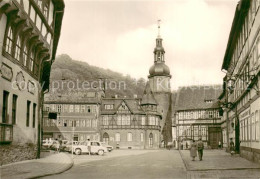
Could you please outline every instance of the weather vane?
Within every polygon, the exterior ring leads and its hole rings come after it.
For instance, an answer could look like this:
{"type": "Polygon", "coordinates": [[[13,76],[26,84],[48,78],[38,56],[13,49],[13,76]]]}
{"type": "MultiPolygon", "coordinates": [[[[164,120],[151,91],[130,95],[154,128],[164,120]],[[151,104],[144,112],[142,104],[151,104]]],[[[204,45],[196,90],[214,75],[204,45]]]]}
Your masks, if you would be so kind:
{"type": "Polygon", "coordinates": [[[160,26],[161,20],[159,20],[161,19],[157,20],[158,30],[158,37],[160,37],[160,26]]]}

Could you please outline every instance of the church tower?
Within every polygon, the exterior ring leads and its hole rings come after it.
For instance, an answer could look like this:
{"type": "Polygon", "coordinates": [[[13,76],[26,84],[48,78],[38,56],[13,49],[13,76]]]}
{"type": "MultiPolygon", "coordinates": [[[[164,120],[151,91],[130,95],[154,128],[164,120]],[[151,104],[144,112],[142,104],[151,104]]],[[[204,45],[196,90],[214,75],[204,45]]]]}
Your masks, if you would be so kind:
{"type": "Polygon", "coordinates": [[[172,142],[171,123],[172,125],[171,116],[171,102],[172,104],[171,97],[170,79],[171,79],[170,71],[169,67],[165,64],[165,55],[164,57],[165,51],[162,44],[163,40],[160,35],[160,19],[158,22],[158,35],[156,39],[156,46],[154,49],[154,63],[150,69],[148,78],[151,90],[158,104],[157,109],[157,111],[161,113],[162,114],[161,127],[161,141],[164,141],[165,145],[168,142],[172,142]]]}

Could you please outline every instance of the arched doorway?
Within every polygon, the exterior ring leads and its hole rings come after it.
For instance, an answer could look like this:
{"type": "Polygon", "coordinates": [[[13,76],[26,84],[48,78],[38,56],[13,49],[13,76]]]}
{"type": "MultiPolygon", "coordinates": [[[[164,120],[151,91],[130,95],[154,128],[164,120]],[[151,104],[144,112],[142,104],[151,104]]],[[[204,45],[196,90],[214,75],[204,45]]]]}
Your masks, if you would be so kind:
{"type": "Polygon", "coordinates": [[[108,133],[105,132],[103,135],[103,142],[106,142],[108,145],[109,140],[109,136],[108,133]]]}
{"type": "Polygon", "coordinates": [[[153,134],[151,132],[149,135],[149,147],[152,148],[153,146],[153,134]]]}

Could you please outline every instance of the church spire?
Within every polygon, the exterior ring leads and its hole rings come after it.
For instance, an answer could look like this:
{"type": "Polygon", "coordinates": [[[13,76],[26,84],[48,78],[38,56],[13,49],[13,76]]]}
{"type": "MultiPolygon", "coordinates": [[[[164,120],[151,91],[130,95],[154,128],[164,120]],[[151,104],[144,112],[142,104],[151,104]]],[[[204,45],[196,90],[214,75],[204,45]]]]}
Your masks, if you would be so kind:
{"type": "Polygon", "coordinates": [[[157,22],[158,28],[158,36],[156,37],[160,38],[160,25],[161,21],[160,18],[157,22]]]}
{"type": "Polygon", "coordinates": [[[164,53],[165,53],[164,49],[162,45],[162,39],[160,35],[160,26],[161,20],[159,20],[157,21],[158,25],[157,23],[158,27],[158,35],[156,39],[156,46],[154,50],[154,61],[155,63],[159,63],[164,62],[164,53]]]}

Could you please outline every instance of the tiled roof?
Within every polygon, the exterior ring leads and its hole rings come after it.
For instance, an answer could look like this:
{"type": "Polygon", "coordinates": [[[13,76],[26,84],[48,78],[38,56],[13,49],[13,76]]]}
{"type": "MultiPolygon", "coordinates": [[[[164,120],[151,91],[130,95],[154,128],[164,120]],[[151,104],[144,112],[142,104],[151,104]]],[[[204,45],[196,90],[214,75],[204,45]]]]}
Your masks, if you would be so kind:
{"type": "Polygon", "coordinates": [[[63,104],[69,103],[88,104],[101,103],[101,94],[95,90],[94,91],[92,90],[62,90],[64,91],[58,90],[60,91],[52,91],[44,95],[44,102],[47,103],[65,103],[63,104]],[[95,94],[95,96],[94,97],[90,96],[88,96],[89,92],[94,92],[95,94]]]}
{"type": "Polygon", "coordinates": [[[133,114],[145,114],[141,107],[140,106],[140,99],[136,99],[120,98],[104,98],[103,100],[102,98],[101,113],[102,114],[115,114],[122,103],[125,102],[126,105],[133,114]],[[108,104],[113,105],[113,109],[105,109],[105,105],[108,104]]]}
{"type": "Polygon", "coordinates": [[[157,103],[155,99],[151,89],[150,86],[149,82],[147,82],[146,87],[144,91],[144,94],[143,95],[141,104],[143,105],[150,104],[157,105],[157,103]]]}
{"type": "Polygon", "coordinates": [[[176,99],[173,106],[175,111],[178,110],[185,110],[202,109],[213,108],[217,108],[218,103],[217,102],[218,98],[222,91],[222,85],[204,85],[202,86],[194,86],[180,87],[177,92],[176,99]]]}

